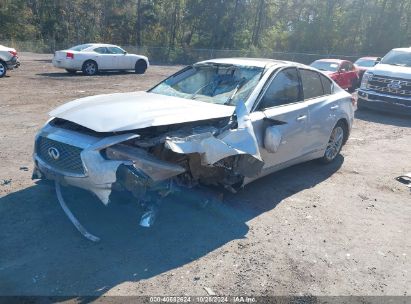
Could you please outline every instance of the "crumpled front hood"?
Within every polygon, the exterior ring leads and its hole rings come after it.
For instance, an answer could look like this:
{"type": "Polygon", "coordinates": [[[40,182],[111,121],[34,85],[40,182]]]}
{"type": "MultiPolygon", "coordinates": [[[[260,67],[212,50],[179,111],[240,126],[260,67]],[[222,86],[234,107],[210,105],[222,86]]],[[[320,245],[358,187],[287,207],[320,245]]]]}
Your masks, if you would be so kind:
{"type": "Polygon", "coordinates": [[[368,73],[373,73],[374,75],[381,76],[386,76],[396,78],[403,78],[409,80],[411,80],[411,67],[398,66],[385,64],[378,64],[375,66],[367,70],[368,73]]]}
{"type": "Polygon", "coordinates": [[[233,106],[219,105],[193,100],[144,92],[132,92],[130,93],[120,93],[92,96],[78,99],[63,105],[50,112],[50,116],[67,120],[98,132],[107,132],[124,131],[149,127],[166,125],[210,119],[228,117],[232,115],[235,109],[233,106]]]}

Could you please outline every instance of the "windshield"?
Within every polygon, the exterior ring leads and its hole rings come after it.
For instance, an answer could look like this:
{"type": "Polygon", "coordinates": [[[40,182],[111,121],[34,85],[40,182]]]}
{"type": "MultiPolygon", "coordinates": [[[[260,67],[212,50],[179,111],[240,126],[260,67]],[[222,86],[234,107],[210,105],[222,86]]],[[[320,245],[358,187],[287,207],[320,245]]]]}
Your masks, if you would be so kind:
{"type": "Polygon", "coordinates": [[[386,55],[384,57],[381,62],[383,64],[387,64],[400,66],[411,67],[411,52],[402,51],[396,50],[392,50],[386,55]]]}
{"type": "Polygon", "coordinates": [[[90,47],[92,45],[90,44],[81,44],[83,45],[78,45],[71,48],[69,50],[77,51],[81,51],[90,47]]]}
{"type": "Polygon", "coordinates": [[[263,68],[215,64],[202,64],[192,66],[182,70],[153,88],[150,92],[163,95],[174,96],[189,99],[193,99],[216,104],[236,105],[239,100],[245,101],[251,93],[257,84],[263,71],[263,68]]]}
{"type": "Polygon", "coordinates": [[[320,61],[314,61],[310,66],[315,68],[319,70],[327,71],[331,71],[336,72],[338,69],[339,64],[334,62],[320,61]]]}
{"type": "Polygon", "coordinates": [[[377,60],[369,59],[358,59],[354,64],[361,67],[372,67],[375,65],[375,61],[377,60]]]}

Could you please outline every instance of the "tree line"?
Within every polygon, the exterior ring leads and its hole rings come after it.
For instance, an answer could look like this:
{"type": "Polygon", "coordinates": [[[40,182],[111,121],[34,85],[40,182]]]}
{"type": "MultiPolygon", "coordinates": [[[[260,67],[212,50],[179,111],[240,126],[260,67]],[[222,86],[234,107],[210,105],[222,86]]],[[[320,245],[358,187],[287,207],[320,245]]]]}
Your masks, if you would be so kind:
{"type": "Polygon", "coordinates": [[[175,50],[204,49],[232,49],[237,50],[266,49],[283,52],[324,52],[338,54],[383,54],[393,47],[411,46],[411,0],[68,0],[0,0],[0,41],[36,41],[42,44],[47,51],[67,47],[75,44],[89,42],[103,42],[142,47],[165,47],[169,53],[175,50]]]}

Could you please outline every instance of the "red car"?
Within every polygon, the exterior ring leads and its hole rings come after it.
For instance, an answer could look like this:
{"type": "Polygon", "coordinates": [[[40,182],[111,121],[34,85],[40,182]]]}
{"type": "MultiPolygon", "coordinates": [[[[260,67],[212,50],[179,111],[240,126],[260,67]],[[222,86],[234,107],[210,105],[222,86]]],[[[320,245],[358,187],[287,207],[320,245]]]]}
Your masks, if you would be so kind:
{"type": "Polygon", "coordinates": [[[334,59],[321,59],[313,62],[309,65],[321,71],[332,79],[341,87],[351,92],[357,88],[359,84],[359,80],[358,71],[352,62],[346,60],[334,59]]]}
{"type": "Polygon", "coordinates": [[[358,71],[359,79],[361,82],[362,77],[366,70],[367,70],[375,65],[377,61],[378,61],[382,58],[376,57],[362,57],[355,61],[354,64],[358,71]]]}

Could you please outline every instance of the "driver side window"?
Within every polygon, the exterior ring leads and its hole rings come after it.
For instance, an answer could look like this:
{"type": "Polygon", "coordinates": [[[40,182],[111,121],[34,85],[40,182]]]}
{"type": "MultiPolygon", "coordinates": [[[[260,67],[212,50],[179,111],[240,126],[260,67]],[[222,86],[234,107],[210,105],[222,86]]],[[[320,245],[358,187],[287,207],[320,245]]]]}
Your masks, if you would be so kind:
{"type": "Polygon", "coordinates": [[[260,101],[258,108],[261,110],[268,108],[297,102],[301,101],[300,86],[297,68],[288,68],[279,72],[272,81],[260,101]]]}
{"type": "Polygon", "coordinates": [[[124,52],[123,50],[117,47],[108,47],[109,52],[112,54],[123,54],[124,52]]]}

